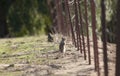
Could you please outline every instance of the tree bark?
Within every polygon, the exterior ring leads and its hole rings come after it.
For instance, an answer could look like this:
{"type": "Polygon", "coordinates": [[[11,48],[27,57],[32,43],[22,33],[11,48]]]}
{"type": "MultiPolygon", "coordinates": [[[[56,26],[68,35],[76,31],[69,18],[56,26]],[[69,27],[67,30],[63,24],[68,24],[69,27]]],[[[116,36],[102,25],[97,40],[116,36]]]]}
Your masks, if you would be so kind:
{"type": "Polygon", "coordinates": [[[101,21],[102,33],[103,47],[103,55],[104,69],[104,76],[108,76],[108,64],[107,51],[107,46],[106,33],[106,16],[105,11],[106,13],[106,8],[104,2],[105,4],[105,0],[101,0],[101,21]]]}
{"type": "Polygon", "coordinates": [[[7,23],[7,15],[10,7],[13,2],[14,1],[16,0],[1,0],[0,3],[0,37],[6,37],[9,33],[7,23]]]}
{"type": "MultiPolygon", "coordinates": [[[[1,8],[5,6],[5,5],[1,7],[0,8],[0,37],[4,37],[8,34],[8,30],[6,20],[6,10],[7,9],[1,8]]],[[[1,6],[1,2],[0,4],[1,6]]]]}
{"type": "Polygon", "coordinates": [[[120,76],[120,29],[119,31],[120,27],[120,0],[117,0],[117,12],[116,16],[117,20],[116,31],[116,45],[117,43],[116,49],[117,47],[116,52],[116,71],[115,76],[120,76]]]}

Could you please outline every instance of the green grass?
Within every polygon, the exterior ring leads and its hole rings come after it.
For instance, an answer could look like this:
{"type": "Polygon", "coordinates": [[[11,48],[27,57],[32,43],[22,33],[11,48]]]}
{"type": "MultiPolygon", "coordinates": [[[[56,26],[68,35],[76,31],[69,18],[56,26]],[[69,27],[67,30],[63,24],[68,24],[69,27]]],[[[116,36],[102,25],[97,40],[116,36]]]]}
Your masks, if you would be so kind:
{"type": "Polygon", "coordinates": [[[21,72],[19,71],[15,71],[17,72],[4,72],[0,73],[0,76],[21,76],[21,72]]]}
{"type": "Polygon", "coordinates": [[[28,61],[31,63],[35,63],[36,61],[37,65],[39,62],[39,64],[43,62],[41,61],[44,61],[44,59],[36,59],[36,55],[40,55],[42,53],[47,52],[53,50],[57,50],[58,47],[59,46],[53,43],[48,43],[47,40],[47,36],[43,35],[44,36],[34,36],[28,37],[12,38],[4,39],[0,39],[0,64],[19,63],[21,61],[27,60],[28,61]],[[15,61],[17,62],[14,62],[15,61]]]}
{"type": "MultiPolygon", "coordinates": [[[[37,64],[35,65],[45,64],[52,61],[51,58],[37,57],[38,56],[42,54],[40,53],[46,53],[52,50],[56,50],[58,49],[58,45],[56,44],[47,42],[47,36],[43,35],[41,36],[36,36],[26,37],[12,38],[0,39],[0,64],[35,64],[33,65],[37,64]]],[[[22,71],[17,71],[11,72],[13,71],[1,70],[0,68],[0,76],[22,76],[20,75],[24,72],[22,71]]]]}

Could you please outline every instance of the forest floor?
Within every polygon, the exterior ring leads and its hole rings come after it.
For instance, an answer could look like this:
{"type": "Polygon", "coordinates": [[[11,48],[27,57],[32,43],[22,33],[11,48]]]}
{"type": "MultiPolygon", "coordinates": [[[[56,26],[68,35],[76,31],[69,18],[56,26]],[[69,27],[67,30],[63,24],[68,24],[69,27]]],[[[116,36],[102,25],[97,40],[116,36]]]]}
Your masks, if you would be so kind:
{"type": "MultiPolygon", "coordinates": [[[[58,51],[59,41],[50,43],[51,42],[47,42],[47,36],[43,36],[26,37],[16,38],[12,38],[0,39],[0,76],[97,76],[97,72],[94,71],[94,62],[93,47],[92,42],[91,40],[90,46],[91,54],[91,58],[92,64],[90,65],[88,65],[88,59],[86,60],[84,60],[84,55],[82,54],[78,51],[76,51],[76,49],[73,45],[72,46],[70,41],[67,41],[66,48],[67,51],[65,55],[64,56],[58,51]]],[[[108,56],[109,72],[109,76],[114,76],[115,66],[115,44],[112,44],[108,43],[108,56]]],[[[99,50],[100,68],[100,75],[103,76],[104,76],[103,69],[103,59],[102,44],[99,40],[98,42],[99,50]]]]}

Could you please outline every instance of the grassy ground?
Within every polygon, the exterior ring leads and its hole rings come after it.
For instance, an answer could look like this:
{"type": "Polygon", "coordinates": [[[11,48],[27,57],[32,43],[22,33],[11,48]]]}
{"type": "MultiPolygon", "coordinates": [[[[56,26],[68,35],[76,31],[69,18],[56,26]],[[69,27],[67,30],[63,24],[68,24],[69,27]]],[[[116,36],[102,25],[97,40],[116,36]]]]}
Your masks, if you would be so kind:
{"type": "MultiPolygon", "coordinates": [[[[0,76],[97,76],[97,72],[94,71],[94,64],[93,45],[92,43],[94,42],[90,42],[91,47],[91,60],[92,64],[90,65],[88,65],[88,59],[86,60],[84,60],[84,55],[77,51],[76,50],[73,45],[71,45],[70,41],[67,42],[66,47],[66,55],[64,56],[58,51],[58,47],[59,43],[57,42],[51,42],[53,43],[47,42],[47,36],[43,35],[42,36],[26,37],[16,38],[0,39],[0,76]]],[[[115,45],[111,44],[110,44],[108,46],[109,51],[108,49],[109,69],[109,76],[114,76],[115,57],[115,45]]],[[[101,76],[103,76],[103,56],[101,42],[98,42],[99,49],[100,65],[100,70],[101,76]]],[[[59,36],[58,38],[60,39],[59,36]]]]}
{"type": "MultiPolygon", "coordinates": [[[[26,60],[30,63],[33,63],[34,61],[37,62],[33,59],[37,56],[34,55],[40,55],[42,53],[53,50],[57,50],[57,48],[58,46],[53,43],[48,43],[47,40],[46,36],[41,36],[39,37],[30,37],[18,38],[4,39],[0,39],[0,63],[5,63],[9,64],[7,63],[11,64],[15,62],[14,61],[18,62],[26,60]],[[38,54],[35,54],[36,53],[38,54]]],[[[42,62],[40,61],[45,59],[39,59],[41,60],[36,60],[40,62],[42,62]]]]}
{"type": "MultiPolygon", "coordinates": [[[[44,58],[37,58],[38,55],[39,57],[42,53],[54,50],[57,50],[58,46],[57,44],[52,43],[48,43],[47,40],[46,36],[37,36],[35,37],[28,37],[14,38],[4,39],[0,39],[0,64],[28,64],[26,63],[33,64],[44,64],[44,61],[48,61],[44,58]]],[[[20,73],[19,71],[13,72],[3,72],[1,69],[0,75],[5,76],[16,76],[16,74],[19,75],[20,73]]],[[[50,60],[49,58],[48,60],[50,60]]]]}

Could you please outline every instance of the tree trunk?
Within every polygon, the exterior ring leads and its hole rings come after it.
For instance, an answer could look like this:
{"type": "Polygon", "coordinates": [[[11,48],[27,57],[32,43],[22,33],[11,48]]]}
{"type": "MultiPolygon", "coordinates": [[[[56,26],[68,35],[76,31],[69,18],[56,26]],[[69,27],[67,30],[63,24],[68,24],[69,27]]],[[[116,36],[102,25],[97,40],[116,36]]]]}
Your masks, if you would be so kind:
{"type": "Polygon", "coordinates": [[[6,10],[4,8],[0,7],[0,37],[5,37],[8,33],[8,29],[6,21],[6,10]]]}
{"type": "Polygon", "coordinates": [[[117,43],[116,49],[117,47],[116,54],[116,74],[115,72],[116,76],[120,76],[120,29],[119,31],[120,27],[120,0],[117,0],[117,12],[116,16],[117,20],[116,31],[116,45],[117,43]]]}
{"type": "Polygon", "coordinates": [[[102,33],[103,47],[103,55],[104,69],[104,76],[108,76],[108,65],[107,61],[108,63],[107,52],[107,43],[106,36],[107,38],[106,33],[106,16],[105,11],[106,13],[106,8],[104,2],[105,4],[105,0],[101,0],[101,21],[102,33]]]}
{"type": "Polygon", "coordinates": [[[0,3],[0,37],[6,37],[7,36],[9,32],[8,32],[7,19],[8,18],[6,18],[10,7],[13,2],[14,1],[16,0],[1,0],[0,3]]]}

